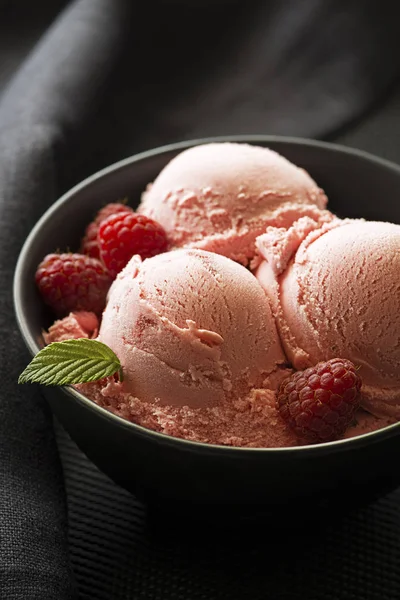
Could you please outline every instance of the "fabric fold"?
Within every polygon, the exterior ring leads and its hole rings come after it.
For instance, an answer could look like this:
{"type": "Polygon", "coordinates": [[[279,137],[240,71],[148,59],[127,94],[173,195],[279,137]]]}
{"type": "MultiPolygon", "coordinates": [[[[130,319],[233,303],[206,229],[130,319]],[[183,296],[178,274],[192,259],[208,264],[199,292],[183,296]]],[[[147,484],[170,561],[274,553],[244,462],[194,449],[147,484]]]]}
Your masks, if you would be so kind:
{"type": "Polygon", "coordinates": [[[13,270],[22,244],[35,222],[59,195],[60,144],[66,144],[94,101],[117,57],[126,22],[128,3],[117,0],[80,0],[73,3],[60,16],[28,58],[1,98],[0,107],[0,239],[0,312],[2,390],[0,408],[0,597],[8,599],[62,600],[76,598],[67,544],[66,502],[61,468],[57,451],[50,412],[36,386],[17,386],[18,375],[30,360],[15,321],[12,299],[13,270]]]}

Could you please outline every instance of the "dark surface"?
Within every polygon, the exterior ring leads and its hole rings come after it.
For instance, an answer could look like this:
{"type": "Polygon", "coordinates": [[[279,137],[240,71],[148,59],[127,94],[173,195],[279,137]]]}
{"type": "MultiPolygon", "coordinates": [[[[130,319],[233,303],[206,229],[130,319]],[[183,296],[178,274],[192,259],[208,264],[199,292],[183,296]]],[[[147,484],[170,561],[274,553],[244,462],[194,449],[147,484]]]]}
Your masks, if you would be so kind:
{"type": "MultiPolygon", "coordinates": [[[[399,505],[400,493],[396,492],[372,505],[344,518],[335,519],[329,512],[315,527],[276,534],[273,527],[252,527],[245,533],[240,533],[234,521],[228,530],[208,529],[191,531],[189,526],[182,531],[175,519],[155,520],[147,515],[143,507],[126,492],[118,488],[86,461],[62,431],[58,439],[64,463],[69,502],[72,561],[83,600],[100,600],[119,599],[162,600],[166,598],[177,600],[273,599],[280,600],[396,600],[400,585],[398,568],[400,557],[399,538],[400,524],[399,505]]],[[[288,512],[296,511],[296,507],[288,505],[288,512]]]]}
{"type": "MultiPolygon", "coordinates": [[[[176,7],[169,13],[166,1],[138,3],[119,0],[77,0],[44,38],[44,31],[62,4],[51,0],[0,0],[0,85],[5,93],[0,104],[0,164],[1,288],[0,310],[2,393],[0,408],[0,596],[10,600],[74,598],[67,556],[63,489],[49,413],[35,389],[16,389],[15,380],[28,358],[12,317],[11,278],[18,252],[33,223],[64,190],[91,172],[125,156],[161,144],[208,134],[271,133],[337,138],[400,162],[398,135],[400,103],[397,5],[389,0],[339,3],[334,0],[234,3],[215,9],[216,1],[192,12],[187,1],[170,0],[176,7]],[[42,40],[27,62],[24,58],[39,36],[42,40]],[[120,10],[129,6],[133,14],[130,22],[120,10]],[[22,63],[15,80],[11,73],[22,63]]],[[[326,527],[305,533],[287,532],[276,546],[270,533],[254,529],[254,541],[239,539],[235,522],[227,535],[213,530],[188,540],[188,532],[175,538],[175,521],[171,519],[167,531],[149,527],[142,506],[98,472],[61,433],[59,436],[69,507],[70,552],[81,598],[94,599],[287,598],[364,600],[399,597],[400,532],[398,491],[371,506],[333,524],[331,514],[326,515],[326,527]]]]}

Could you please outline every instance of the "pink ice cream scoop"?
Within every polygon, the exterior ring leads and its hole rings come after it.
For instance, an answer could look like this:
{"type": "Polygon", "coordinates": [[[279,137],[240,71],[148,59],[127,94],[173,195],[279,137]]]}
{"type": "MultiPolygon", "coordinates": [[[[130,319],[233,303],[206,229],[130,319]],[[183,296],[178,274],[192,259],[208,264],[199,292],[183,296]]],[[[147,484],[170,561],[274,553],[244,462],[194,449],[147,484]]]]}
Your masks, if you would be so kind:
{"type": "Polygon", "coordinates": [[[265,231],[266,226],[287,227],[300,217],[307,215],[321,222],[330,220],[331,216],[328,211],[324,211],[327,201],[325,194],[304,170],[299,168],[272,150],[246,144],[228,143],[214,143],[194,147],[181,153],[165,167],[143,195],[139,211],[159,222],[164,228],[173,247],[194,247],[224,255],[245,265],[255,257],[255,238],[265,231]]]}
{"type": "Polygon", "coordinates": [[[176,406],[212,407],[230,398],[235,399],[243,397],[253,389],[269,385],[275,390],[280,365],[286,363],[266,295],[254,276],[242,266],[222,256],[203,251],[191,249],[172,251],[141,262],[136,256],[119,275],[110,290],[108,303],[103,316],[98,339],[112,348],[121,361],[125,376],[122,391],[146,402],[155,402],[176,406]]]}
{"type": "Polygon", "coordinates": [[[286,237],[283,231],[271,231],[257,242],[265,259],[256,274],[271,299],[281,339],[287,355],[295,368],[300,369],[334,357],[348,358],[359,367],[363,381],[362,394],[362,406],[377,416],[400,417],[400,226],[388,223],[346,220],[348,221],[308,233],[296,252],[296,236],[292,230],[286,237]],[[280,252],[285,259],[280,260],[280,252]],[[289,261],[291,252],[294,257],[289,261]]]}
{"type": "Polygon", "coordinates": [[[44,343],[49,344],[53,342],[59,342],[71,339],[86,338],[95,338],[97,335],[99,327],[99,321],[97,316],[93,312],[80,311],[72,312],[61,320],[56,320],[47,332],[43,332],[44,343]]]}

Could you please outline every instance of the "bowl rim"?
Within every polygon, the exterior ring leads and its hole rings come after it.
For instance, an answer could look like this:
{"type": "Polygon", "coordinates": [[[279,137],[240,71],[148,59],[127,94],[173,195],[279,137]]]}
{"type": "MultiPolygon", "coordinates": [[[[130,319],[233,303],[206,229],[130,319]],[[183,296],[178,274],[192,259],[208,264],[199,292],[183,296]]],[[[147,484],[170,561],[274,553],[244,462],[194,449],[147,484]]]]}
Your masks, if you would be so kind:
{"type": "MultiPolygon", "coordinates": [[[[354,157],[379,165],[400,175],[400,166],[392,162],[365,151],[333,143],[298,137],[263,135],[229,135],[194,139],[168,144],[138,153],[116,162],[92,174],[68,190],[47,209],[36,223],[27,237],[20,251],[14,274],[13,285],[13,302],[16,319],[22,338],[33,357],[40,349],[27,323],[20,301],[21,291],[23,286],[22,277],[23,268],[32,242],[40,232],[43,225],[51,219],[54,213],[72,197],[96,181],[138,162],[173,151],[182,151],[197,145],[226,142],[258,144],[280,143],[284,145],[308,146],[354,157]]],[[[359,449],[372,442],[376,443],[400,433],[400,421],[378,430],[350,438],[318,444],[278,448],[254,448],[218,445],[183,439],[149,429],[118,416],[97,404],[70,386],[63,386],[58,388],[63,393],[104,419],[114,421],[115,425],[132,431],[142,437],[150,438],[159,443],[170,445],[189,451],[200,451],[213,454],[220,453],[232,455],[262,454],[307,456],[318,454],[359,449]]]]}

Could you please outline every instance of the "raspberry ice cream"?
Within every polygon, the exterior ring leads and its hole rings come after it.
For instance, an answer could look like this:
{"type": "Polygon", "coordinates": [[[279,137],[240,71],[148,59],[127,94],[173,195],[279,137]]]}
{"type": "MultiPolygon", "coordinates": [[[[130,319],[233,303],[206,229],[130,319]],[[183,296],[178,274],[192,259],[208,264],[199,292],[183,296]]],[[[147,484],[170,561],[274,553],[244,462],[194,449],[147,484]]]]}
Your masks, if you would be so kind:
{"type": "MultiPolygon", "coordinates": [[[[378,416],[400,418],[400,226],[387,223],[348,220],[339,225],[311,232],[300,245],[287,267],[290,245],[280,244],[286,253],[285,260],[279,261],[276,239],[280,236],[271,232],[258,244],[266,260],[258,269],[256,275],[270,297],[284,349],[292,365],[299,370],[318,362],[339,356],[350,360],[359,367],[363,379],[362,406],[378,416]]],[[[281,230],[280,237],[285,237],[281,230]]]]}
{"type": "Polygon", "coordinates": [[[286,228],[302,216],[308,216],[319,222],[330,221],[332,214],[325,210],[327,199],[325,194],[304,170],[299,168],[272,150],[245,144],[222,143],[201,145],[182,152],[167,165],[143,195],[139,211],[159,222],[164,228],[173,247],[194,247],[221,254],[246,265],[255,257],[255,240],[269,225],[286,228]]]}
{"type": "Polygon", "coordinates": [[[43,338],[46,344],[49,344],[53,342],[59,342],[71,339],[86,338],[94,338],[97,336],[99,327],[99,321],[96,315],[93,312],[80,311],[71,313],[66,317],[57,321],[51,326],[47,332],[43,332],[43,338]]]}
{"type": "Polygon", "coordinates": [[[253,388],[274,387],[285,360],[267,298],[254,276],[242,266],[222,256],[198,250],[177,250],[140,262],[135,256],[120,274],[111,288],[107,306],[104,312],[98,339],[109,346],[120,359],[124,372],[123,389],[146,402],[152,402],[156,399],[162,404],[193,407],[218,406],[225,399],[244,398],[253,388]]]}

